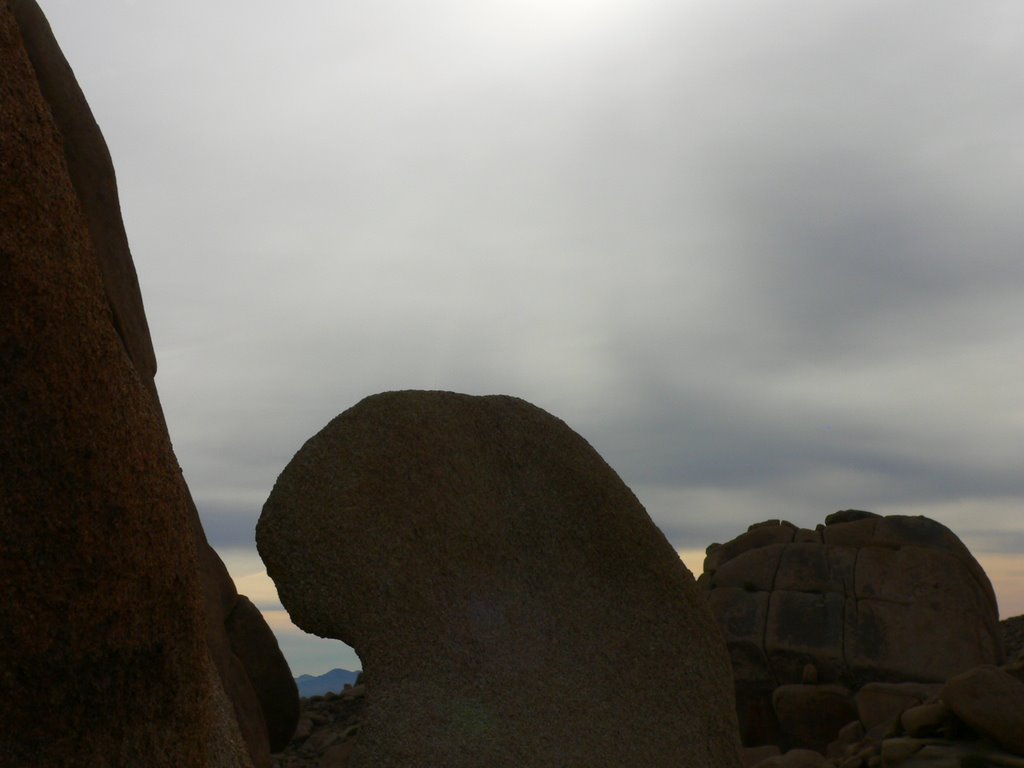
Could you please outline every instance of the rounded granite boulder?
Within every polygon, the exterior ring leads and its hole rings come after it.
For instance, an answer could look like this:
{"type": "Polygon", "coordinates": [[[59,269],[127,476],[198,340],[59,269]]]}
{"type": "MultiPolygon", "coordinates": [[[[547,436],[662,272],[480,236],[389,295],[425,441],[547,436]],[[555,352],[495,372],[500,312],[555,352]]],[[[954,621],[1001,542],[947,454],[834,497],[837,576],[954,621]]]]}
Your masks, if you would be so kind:
{"type": "Polygon", "coordinates": [[[771,692],[779,686],[805,683],[809,666],[817,683],[843,685],[854,691],[871,682],[904,683],[938,683],[980,664],[1000,663],[1003,649],[995,596],[987,576],[959,538],[942,524],[924,517],[884,516],[858,510],[846,510],[829,515],[815,530],[799,529],[787,521],[772,520],[752,525],[747,532],[726,543],[709,546],[700,583],[725,635],[735,674],[740,723],[745,744],[786,742],[787,734],[778,732],[779,722],[771,704],[771,692]]]}
{"type": "Polygon", "coordinates": [[[420,765],[469,766],[738,766],[738,739],[729,662],[721,635],[689,572],[629,489],[586,441],[555,417],[521,400],[502,396],[477,397],[444,392],[405,391],[373,395],[340,415],[304,445],[279,477],[256,528],[259,551],[294,622],[307,631],[351,644],[361,657],[367,682],[366,718],[350,761],[353,768],[420,765]]]}

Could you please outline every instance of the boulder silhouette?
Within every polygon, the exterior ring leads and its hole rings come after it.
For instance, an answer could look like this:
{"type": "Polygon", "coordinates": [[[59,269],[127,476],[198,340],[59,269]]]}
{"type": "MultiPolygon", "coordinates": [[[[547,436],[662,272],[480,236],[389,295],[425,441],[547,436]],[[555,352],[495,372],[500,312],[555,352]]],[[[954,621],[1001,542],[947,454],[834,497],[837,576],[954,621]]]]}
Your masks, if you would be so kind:
{"type": "Polygon", "coordinates": [[[778,713],[772,708],[772,691],[779,686],[805,683],[809,667],[816,683],[846,685],[852,692],[871,681],[937,683],[980,664],[1000,663],[1003,652],[996,600],[989,579],[959,538],[943,525],[925,517],[883,516],[854,509],[833,513],[813,532],[776,519],[755,525],[732,541],[709,547],[700,583],[726,636],[736,681],[740,723],[745,744],[779,743],[790,746],[793,733],[779,733],[778,713]]]}
{"type": "Polygon", "coordinates": [[[367,693],[365,720],[349,764],[355,768],[421,765],[466,766],[738,766],[738,740],[728,660],[721,636],[688,571],[632,493],[589,444],[558,419],[524,401],[506,396],[477,397],[445,392],[404,391],[373,395],[340,415],[306,443],[279,476],[257,526],[257,545],[292,620],[306,631],[352,644],[363,662],[367,693]]]}
{"type": "MultiPolygon", "coordinates": [[[[287,728],[287,696],[280,693],[274,714],[265,713],[247,665],[234,653],[226,622],[240,599],[220,559],[209,546],[172,451],[153,379],[156,365],[138,283],[121,220],[113,167],[103,137],[43,14],[32,0],[0,2],[0,118],[0,157],[4,166],[0,191],[0,497],[0,599],[7,612],[0,633],[0,765],[270,765],[267,721],[279,732],[287,728]]],[[[250,636],[263,665],[291,677],[269,628],[250,636]]],[[[293,694],[293,729],[298,715],[297,692],[293,694]]]]}

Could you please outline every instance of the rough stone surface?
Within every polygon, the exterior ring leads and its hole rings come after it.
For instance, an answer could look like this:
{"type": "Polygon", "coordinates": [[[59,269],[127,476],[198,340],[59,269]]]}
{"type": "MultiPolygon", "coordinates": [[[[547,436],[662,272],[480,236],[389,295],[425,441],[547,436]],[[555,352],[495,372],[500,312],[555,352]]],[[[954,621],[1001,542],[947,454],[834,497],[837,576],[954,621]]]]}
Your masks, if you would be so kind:
{"type": "Polygon", "coordinates": [[[276,752],[285,747],[291,739],[298,721],[299,709],[298,689],[287,664],[282,657],[274,635],[257,607],[246,596],[239,596],[225,623],[232,651],[241,662],[258,698],[261,710],[266,722],[270,751],[276,752]]]}
{"type": "Polygon", "coordinates": [[[274,768],[323,768],[332,761],[336,766],[346,766],[359,735],[364,717],[366,687],[362,683],[354,686],[346,686],[344,691],[300,699],[300,714],[299,725],[288,744],[279,752],[272,756],[274,768]]]}
{"type": "MultiPolygon", "coordinates": [[[[998,748],[987,741],[952,741],[929,739],[890,738],[884,741],[878,753],[878,762],[864,764],[904,768],[1024,768],[1024,758],[1012,754],[998,748]]],[[[853,768],[844,764],[841,768],[853,768]]]]}
{"type": "MultiPolygon", "coordinates": [[[[156,363],[134,265],[121,219],[113,165],[105,142],[83,94],[41,11],[32,0],[13,0],[11,6],[46,105],[61,138],[68,175],[84,219],[112,323],[140,381],[158,402],[154,379],[156,363]]],[[[277,734],[275,744],[287,739],[286,731],[294,727],[298,703],[297,691],[290,697],[278,686],[260,690],[258,681],[291,679],[291,673],[272,633],[265,625],[249,639],[246,663],[237,658],[226,634],[225,622],[239,597],[233,583],[218,555],[209,547],[194,504],[186,488],[186,508],[197,551],[207,619],[207,642],[222,683],[232,702],[242,732],[256,766],[269,765],[268,729],[277,734]],[[245,668],[251,662],[259,666],[258,673],[245,668]]],[[[157,401],[157,416],[164,420],[157,401]]]]}
{"type": "Polygon", "coordinates": [[[879,725],[886,725],[893,722],[905,710],[921,704],[938,693],[941,686],[937,684],[899,683],[869,683],[857,691],[855,698],[858,717],[864,728],[869,730],[879,725]]]}
{"type": "Polygon", "coordinates": [[[949,730],[950,720],[953,716],[951,711],[942,701],[932,701],[905,709],[900,715],[900,727],[906,735],[915,738],[937,734],[945,735],[949,730]]]}
{"type": "Polygon", "coordinates": [[[770,757],[755,765],[755,768],[832,768],[832,764],[822,755],[817,751],[805,749],[794,749],[778,756],[770,757]]]}
{"type": "MultiPolygon", "coordinates": [[[[244,665],[231,652],[223,620],[238,596],[218,556],[209,547],[170,446],[153,379],[156,366],[137,281],[121,220],[113,168],[103,137],[43,14],[32,0],[1,1],[0,162],[0,435],[0,603],[8,610],[0,637],[0,722],[0,764],[58,764],[237,765],[270,763],[264,718],[244,665]],[[251,729],[241,716],[251,711],[251,729]]],[[[265,651],[290,674],[275,642],[265,651]]]]}
{"type": "Polygon", "coordinates": [[[420,765],[469,766],[739,766],[738,741],[728,661],[720,634],[689,573],[628,488],[588,444],[561,421],[521,400],[501,396],[477,397],[439,392],[396,392],[372,396],[340,415],[304,445],[280,476],[264,508],[256,533],[259,550],[293,620],[307,631],[345,641],[358,651],[368,680],[366,718],[349,762],[354,768],[420,765]]]}
{"type": "Polygon", "coordinates": [[[1004,619],[1001,623],[1001,626],[1006,653],[1006,659],[1011,660],[1024,659],[1024,615],[1004,619]]]}
{"type": "Polygon", "coordinates": [[[830,515],[815,531],[799,529],[783,520],[756,524],[732,541],[710,547],[699,583],[707,592],[708,602],[725,635],[736,680],[739,721],[745,744],[778,743],[778,725],[765,717],[764,698],[780,685],[800,683],[807,665],[812,663],[821,684],[839,683],[855,690],[872,681],[942,683],[949,677],[979,664],[1003,661],[1002,634],[994,594],[985,573],[956,536],[941,524],[922,517],[882,516],[859,510],[847,510],[830,515]]]}
{"type": "Polygon", "coordinates": [[[987,736],[1004,749],[1018,755],[1024,756],[1024,683],[1000,668],[990,665],[983,665],[950,679],[943,688],[940,697],[953,713],[977,732],[987,736]]]}
{"type": "Polygon", "coordinates": [[[859,720],[855,720],[848,723],[838,730],[835,740],[828,745],[825,754],[831,758],[836,758],[845,757],[849,751],[856,751],[851,749],[865,738],[866,732],[862,724],[859,720]]]}
{"type": "Polygon", "coordinates": [[[65,146],[74,150],[65,152],[67,170],[93,243],[93,253],[98,267],[116,331],[145,385],[155,394],[153,380],[156,370],[156,360],[144,310],[138,281],[121,218],[114,168],[105,141],[82,92],[43,15],[34,0],[10,0],[10,5],[21,30],[26,52],[36,74],[38,85],[65,146]]]}
{"type": "MultiPolygon", "coordinates": [[[[924,703],[904,709],[898,718],[885,725],[878,725],[865,732],[859,720],[843,729],[836,741],[829,745],[827,754],[839,768],[874,768],[879,765],[903,768],[954,768],[993,766],[1008,768],[1024,768],[1021,738],[1024,728],[1024,685],[1014,674],[1016,662],[999,667],[984,665],[954,677],[943,686],[919,686],[918,695],[928,695],[934,687],[940,689],[941,696],[930,695],[924,703]],[[860,726],[860,735],[850,726],[860,726]]],[[[889,687],[905,693],[913,693],[913,683],[889,687]]]]}
{"type": "Polygon", "coordinates": [[[764,745],[755,747],[746,747],[741,750],[741,760],[743,768],[752,768],[770,758],[781,755],[780,749],[774,745],[764,745]]]}
{"type": "MultiPolygon", "coordinates": [[[[231,702],[235,717],[255,768],[268,768],[270,747],[266,721],[255,688],[242,660],[235,654],[226,630],[225,619],[231,612],[239,598],[227,569],[214,550],[207,544],[194,511],[190,504],[194,525],[198,551],[200,582],[202,587],[206,617],[206,642],[222,685],[231,702]]],[[[275,641],[273,650],[280,654],[275,641]]]]}
{"type": "Polygon", "coordinates": [[[786,737],[783,748],[807,748],[824,754],[828,744],[834,740],[841,728],[856,718],[856,710],[850,690],[838,685],[807,685],[796,684],[780,686],[774,690],[772,700],[775,714],[786,737]]]}
{"type": "Polygon", "coordinates": [[[0,176],[0,434],[0,601],[5,613],[0,632],[0,758],[8,765],[135,765],[178,766],[247,765],[204,641],[205,622],[185,490],[154,398],[140,380],[116,330],[85,219],[68,171],[62,139],[39,85],[9,2],[0,4],[0,176]]]}

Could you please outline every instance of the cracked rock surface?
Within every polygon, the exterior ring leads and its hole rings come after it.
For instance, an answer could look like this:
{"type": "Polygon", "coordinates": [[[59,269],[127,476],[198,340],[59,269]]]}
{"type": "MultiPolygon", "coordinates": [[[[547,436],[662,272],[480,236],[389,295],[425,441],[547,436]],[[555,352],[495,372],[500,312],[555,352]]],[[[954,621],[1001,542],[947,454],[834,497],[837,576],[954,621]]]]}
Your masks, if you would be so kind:
{"type": "Polygon", "coordinates": [[[700,583],[725,636],[735,673],[739,721],[745,745],[776,743],[788,747],[821,745],[790,732],[777,714],[771,695],[779,686],[810,683],[842,685],[854,692],[869,682],[908,683],[940,683],[975,666],[1003,662],[1003,640],[994,593],[986,574],[958,537],[942,524],[923,517],[881,516],[856,509],[836,512],[814,530],[800,529],[785,521],[773,520],[755,524],[730,542],[709,546],[700,583]]]}

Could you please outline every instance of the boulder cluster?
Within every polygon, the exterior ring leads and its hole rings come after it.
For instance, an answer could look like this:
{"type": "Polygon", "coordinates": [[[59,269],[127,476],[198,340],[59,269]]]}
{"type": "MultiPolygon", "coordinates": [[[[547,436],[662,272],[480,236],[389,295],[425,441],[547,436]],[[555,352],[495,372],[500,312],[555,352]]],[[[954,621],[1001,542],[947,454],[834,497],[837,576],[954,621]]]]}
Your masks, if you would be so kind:
{"type": "Polygon", "coordinates": [[[156,363],[133,263],[121,219],[113,167],[103,137],[43,14],[33,0],[0,0],[0,445],[0,697],[0,766],[270,766],[270,753],[288,743],[298,715],[297,689],[275,639],[256,607],[238,593],[221,560],[208,543],[172,450],[154,382],[156,363]]]}
{"type": "Polygon", "coordinates": [[[755,524],[735,540],[710,546],[699,582],[722,629],[732,659],[738,716],[748,765],[838,765],[847,768],[875,765],[936,765],[965,756],[1007,765],[1024,765],[1024,751],[1008,733],[1024,731],[1024,685],[1019,684],[1019,663],[1003,667],[1004,645],[994,594],[987,576],[960,540],[945,526],[923,517],[883,516],[850,509],[831,515],[813,531],[777,519],[755,524]]]}
{"type": "Polygon", "coordinates": [[[820,751],[798,747],[784,751],[775,744],[744,748],[744,766],[760,768],[873,768],[877,766],[907,768],[984,768],[988,766],[1024,768],[1024,655],[1020,653],[1016,660],[1001,666],[982,665],[955,676],[942,685],[930,685],[873,683],[865,686],[856,694],[856,713],[854,719],[841,728],[827,747],[820,751]]]}

